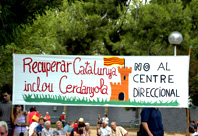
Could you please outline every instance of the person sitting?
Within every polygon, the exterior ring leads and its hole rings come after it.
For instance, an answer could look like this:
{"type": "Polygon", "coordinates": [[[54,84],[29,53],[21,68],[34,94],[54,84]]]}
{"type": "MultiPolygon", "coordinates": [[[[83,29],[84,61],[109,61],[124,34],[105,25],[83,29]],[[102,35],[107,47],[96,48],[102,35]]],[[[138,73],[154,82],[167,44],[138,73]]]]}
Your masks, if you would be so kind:
{"type": "Polygon", "coordinates": [[[197,128],[197,127],[194,120],[192,119],[190,119],[189,123],[189,127],[191,131],[191,132],[195,132],[195,130],[193,129],[197,128]]]}
{"type": "Polygon", "coordinates": [[[193,132],[192,136],[198,136],[197,129],[197,127],[194,127],[194,134],[193,132]]]}
{"type": "Polygon", "coordinates": [[[65,125],[64,130],[68,136],[69,134],[70,136],[71,131],[72,131],[74,124],[74,122],[73,121],[69,121],[68,124],[65,125]]]}
{"type": "Polygon", "coordinates": [[[46,121],[44,124],[44,129],[43,127],[41,136],[53,136],[53,129],[51,127],[51,122],[50,121],[46,121]]]}
{"type": "Polygon", "coordinates": [[[9,132],[8,127],[8,126],[6,122],[4,121],[0,121],[0,134],[3,136],[8,136],[8,130],[9,132]]]}
{"type": "Polygon", "coordinates": [[[57,121],[56,124],[56,130],[54,130],[54,136],[67,136],[66,132],[62,129],[62,122],[61,121],[57,121]]]}
{"type": "Polygon", "coordinates": [[[68,123],[66,121],[65,118],[65,112],[62,112],[62,114],[59,118],[59,121],[61,121],[63,126],[66,126],[64,125],[68,123]]]}
{"type": "Polygon", "coordinates": [[[51,121],[51,118],[48,111],[47,113],[46,111],[46,114],[44,118],[48,121],[52,122],[51,121]]]}
{"type": "Polygon", "coordinates": [[[78,120],[76,119],[74,124],[74,128],[77,127],[78,127],[78,120]]]}
{"type": "Polygon", "coordinates": [[[111,125],[112,131],[111,132],[111,136],[128,136],[128,132],[122,127],[121,126],[117,126],[116,122],[112,122],[111,125]]]}
{"type": "Polygon", "coordinates": [[[109,124],[105,121],[103,121],[102,123],[102,127],[98,130],[100,131],[97,131],[97,135],[100,136],[110,136],[111,130],[111,128],[106,124],[109,124]]]}
{"type": "Polygon", "coordinates": [[[41,136],[42,132],[43,127],[44,129],[44,123],[45,121],[43,117],[41,116],[39,119],[39,125],[37,125],[35,129],[37,134],[37,136],[41,136]]]}
{"type": "Polygon", "coordinates": [[[23,112],[23,105],[15,105],[15,112],[13,120],[13,124],[15,125],[14,132],[14,136],[19,136],[21,132],[23,132],[24,136],[27,136],[27,131],[26,126],[28,126],[28,116],[27,112],[23,112]]]}
{"type": "Polygon", "coordinates": [[[91,136],[90,125],[89,123],[85,123],[84,135],[87,136],[91,136]]]}
{"type": "Polygon", "coordinates": [[[70,136],[86,136],[83,134],[84,126],[85,128],[85,123],[81,121],[84,121],[84,119],[82,118],[79,119],[78,127],[73,128],[71,132],[70,136]]]}

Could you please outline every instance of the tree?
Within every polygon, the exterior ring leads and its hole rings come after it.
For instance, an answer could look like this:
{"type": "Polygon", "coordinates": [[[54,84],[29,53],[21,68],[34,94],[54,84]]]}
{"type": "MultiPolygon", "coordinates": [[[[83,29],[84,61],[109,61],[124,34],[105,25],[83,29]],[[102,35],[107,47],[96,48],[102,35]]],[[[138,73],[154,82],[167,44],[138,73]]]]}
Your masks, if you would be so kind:
{"type": "Polygon", "coordinates": [[[9,44],[14,41],[15,37],[15,35],[13,34],[17,33],[18,29],[18,26],[22,24],[31,23],[35,16],[35,13],[40,14],[44,13],[44,12],[47,8],[51,8],[58,7],[62,2],[62,0],[1,0],[0,3],[0,45],[2,46],[6,46],[4,45],[9,44]]]}

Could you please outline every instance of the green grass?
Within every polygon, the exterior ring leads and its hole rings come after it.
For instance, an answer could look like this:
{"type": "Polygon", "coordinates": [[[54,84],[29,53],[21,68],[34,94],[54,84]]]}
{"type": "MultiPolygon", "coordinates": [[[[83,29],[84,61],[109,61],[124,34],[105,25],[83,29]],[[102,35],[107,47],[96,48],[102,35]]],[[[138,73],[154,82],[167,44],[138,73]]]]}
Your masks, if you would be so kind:
{"type": "Polygon", "coordinates": [[[114,105],[131,106],[179,106],[179,102],[178,104],[177,100],[173,101],[165,101],[167,102],[161,101],[154,101],[156,102],[150,101],[151,102],[140,101],[132,100],[134,101],[128,100],[130,101],[119,101],[115,100],[109,101],[107,99],[103,100],[105,99],[100,100],[98,97],[97,100],[85,98],[81,99],[77,97],[70,97],[58,95],[40,95],[36,94],[32,95],[28,94],[29,95],[23,94],[23,97],[24,101],[29,102],[36,102],[40,103],[42,102],[53,103],[66,104],[70,104],[87,105],[114,105]]]}

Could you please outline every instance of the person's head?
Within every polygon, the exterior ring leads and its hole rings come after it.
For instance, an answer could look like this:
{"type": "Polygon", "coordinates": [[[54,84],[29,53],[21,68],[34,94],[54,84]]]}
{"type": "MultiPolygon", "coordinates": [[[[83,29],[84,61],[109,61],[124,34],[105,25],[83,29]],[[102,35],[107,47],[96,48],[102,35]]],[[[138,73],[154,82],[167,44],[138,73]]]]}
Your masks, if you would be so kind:
{"type": "Polygon", "coordinates": [[[62,128],[62,122],[61,121],[57,121],[56,124],[56,128],[59,130],[63,129],[62,128]]]}
{"type": "Polygon", "coordinates": [[[30,109],[30,112],[36,111],[36,107],[34,106],[33,105],[30,109]]]}
{"type": "Polygon", "coordinates": [[[77,118],[75,121],[75,124],[79,123],[78,122],[77,118]]]}
{"type": "Polygon", "coordinates": [[[117,124],[116,126],[116,122],[112,122],[111,124],[111,128],[114,130],[116,130],[117,124]]]}
{"type": "Polygon", "coordinates": [[[85,125],[85,123],[83,122],[79,122],[78,125],[78,130],[82,131],[84,129],[85,125]]]}
{"type": "Polygon", "coordinates": [[[98,114],[99,119],[100,118],[100,114],[98,114]]]}
{"type": "Polygon", "coordinates": [[[6,102],[10,102],[11,98],[11,89],[9,85],[7,84],[5,85],[1,88],[1,89],[3,100],[3,102],[8,103],[6,102]]]}
{"type": "Polygon", "coordinates": [[[4,121],[0,121],[0,136],[7,136],[8,134],[8,127],[6,122],[4,121]]]}
{"type": "Polygon", "coordinates": [[[71,128],[73,128],[74,122],[73,121],[69,121],[68,124],[71,128]]]}
{"type": "Polygon", "coordinates": [[[106,121],[102,121],[102,126],[104,129],[107,125],[107,122],[106,121]]]}
{"type": "Polygon", "coordinates": [[[16,111],[15,112],[19,111],[23,111],[23,105],[15,105],[15,109],[16,111]]]}
{"type": "Polygon", "coordinates": [[[85,129],[88,130],[90,129],[90,124],[89,123],[85,123],[85,129]]]}
{"type": "Polygon", "coordinates": [[[49,112],[46,112],[46,115],[49,115],[49,112]]]}
{"type": "Polygon", "coordinates": [[[84,122],[84,119],[83,118],[79,118],[78,122],[84,122]]]}
{"type": "Polygon", "coordinates": [[[107,114],[104,114],[105,119],[107,116],[107,114]]]}
{"type": "Polygon", "coordinates": [[[44,126],[47,130],[48,129],[52,126],[51,125],[50,121],[46,121],[44,124],[44,126]]]}
{"type": "Polygon", "coordinates": [[[65,115],[65,112],[62,112],[62,115],[65,115]]]}
{"type": "Polygon", "coordinates": [[[39,123],[40,125],[44,125],[45,121],[43,117],[40,117],[39,119],[39,123]]]}

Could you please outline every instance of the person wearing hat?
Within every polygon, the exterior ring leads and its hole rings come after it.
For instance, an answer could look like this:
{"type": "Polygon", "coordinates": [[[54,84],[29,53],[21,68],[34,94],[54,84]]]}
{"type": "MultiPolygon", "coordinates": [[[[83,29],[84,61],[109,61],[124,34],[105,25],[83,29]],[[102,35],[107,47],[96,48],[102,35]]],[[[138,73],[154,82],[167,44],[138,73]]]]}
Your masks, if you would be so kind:
{"type": "Polygon", "coordinates": [[[39,119],[39,123],[35,128],[37,135],[37,136],[41,136],[42,132],[43,127],[44,129],[44,123],[45,121],[43,117],[41,116],[39,119]]]}
{"type": "Polygon", "coordinates": [[[82,118],[80,118],[78,122],[78,127],[73,128],[71,132],[70,136],[84,136],[83,131],[85,126],[84,119],[82,118]]]}
{"type": "Polygon", "coordinates": [[[107,124],[109,123],[107,121],[103,121],[102,123],[102,127],[98,130],[97,131],[97,136],[110,136],[111,130],[111,129],[107,124]]]}
{"type": "Polygon", "coordinates": [[[59,118],[59,119],[62,123],[64,127],[66,123],[67,125],[67,123],[64,116],[65,114],[65,112],[62,112],[62,114],[59,118]]]}
{"type": "Polygon", "coordinates": [[[86,127],[85,125],[84,134],[86,136],[91,136],[90,125],[89,123],[85,123],[86,127]]]}

